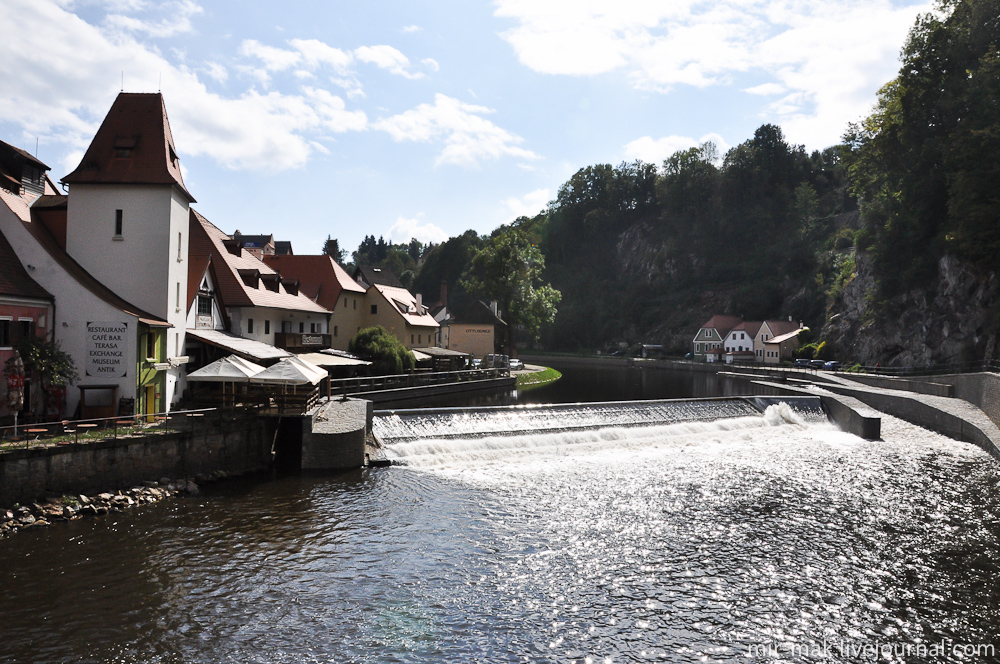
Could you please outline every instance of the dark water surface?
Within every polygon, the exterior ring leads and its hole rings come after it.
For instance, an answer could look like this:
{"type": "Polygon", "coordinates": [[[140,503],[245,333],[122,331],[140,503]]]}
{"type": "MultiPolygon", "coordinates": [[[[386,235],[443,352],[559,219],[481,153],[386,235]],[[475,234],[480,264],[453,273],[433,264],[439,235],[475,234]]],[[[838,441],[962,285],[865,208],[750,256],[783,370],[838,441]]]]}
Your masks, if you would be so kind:
{"type": "Polygon", "coordinates": [[[882,442],[867,442],[782,410],[761,418],[735,418],[721,422],[524,436],[500,445],[488,438],[427,442],[418,453],[396,450],[410,464],[323,477],[264,478],[220,483],[202,495],[25,532],[0,541],[0,662],[727,662],[760,661],[873,662],[872,647],[894,662],[1000,662],[983,648],[1000,644],[1000,507],[997,464],[981,451],[887,418],[882,442]],[[941,642],[950,650],[935,654],[930,647],[941,642]]]}

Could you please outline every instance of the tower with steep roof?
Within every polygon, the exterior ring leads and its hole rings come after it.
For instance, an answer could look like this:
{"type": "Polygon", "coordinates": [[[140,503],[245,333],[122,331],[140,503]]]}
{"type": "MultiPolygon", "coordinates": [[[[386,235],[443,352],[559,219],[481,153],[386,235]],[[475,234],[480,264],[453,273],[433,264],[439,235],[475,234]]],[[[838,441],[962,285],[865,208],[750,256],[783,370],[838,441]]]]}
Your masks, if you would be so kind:
{"type": "Polygon", "coordinates": [[[183,362],[187,283],[189,205],[195,202],[184,183],[162,95],[158,93],[119,93],[78,167],[62,180],[69,188],[65,250],[91,274],[120,296],[169,322],[173,327],[167,331],[166,350],[168,369],[165,403],[171,403],[181,375],[178,365],[183,362]]]}

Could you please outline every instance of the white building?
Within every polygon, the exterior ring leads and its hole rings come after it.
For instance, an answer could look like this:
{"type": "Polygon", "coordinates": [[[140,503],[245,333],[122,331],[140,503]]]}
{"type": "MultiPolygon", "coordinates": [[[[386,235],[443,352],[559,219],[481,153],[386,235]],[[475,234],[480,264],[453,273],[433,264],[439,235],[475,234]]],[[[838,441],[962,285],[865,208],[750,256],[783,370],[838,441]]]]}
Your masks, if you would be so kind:
{"type": "Polygon", "coordinates": [[[189,204],[195,201],[185,186],[161,94],[120,93],[77,168],[62,180],[70,186],[64,244],[65,250],[81,267],[120,297],[169,324],[165,340],[165,382],[162,395],[164,407],[175,404],[183,387],[187,278],[189,204]]]}

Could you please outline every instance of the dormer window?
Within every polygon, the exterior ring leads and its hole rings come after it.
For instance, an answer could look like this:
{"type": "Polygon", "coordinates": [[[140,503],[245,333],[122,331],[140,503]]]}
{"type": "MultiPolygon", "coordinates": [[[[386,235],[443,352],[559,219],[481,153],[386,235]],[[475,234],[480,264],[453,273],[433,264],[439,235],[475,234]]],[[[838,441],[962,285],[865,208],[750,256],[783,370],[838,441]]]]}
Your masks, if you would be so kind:
{"type": "Polygon", "coordinates": [[[130,158],[132,154],[132,148],[115,148],[115,158],[130,158]]]}
{"type": "Polygon", "coordinates": [[[114,146],[114,156],[117,158],[130,158],[132,155],[132,151],[136,145],[137,142],[137,138],[133,136],[120,136],[115,139],[114,146]]]}

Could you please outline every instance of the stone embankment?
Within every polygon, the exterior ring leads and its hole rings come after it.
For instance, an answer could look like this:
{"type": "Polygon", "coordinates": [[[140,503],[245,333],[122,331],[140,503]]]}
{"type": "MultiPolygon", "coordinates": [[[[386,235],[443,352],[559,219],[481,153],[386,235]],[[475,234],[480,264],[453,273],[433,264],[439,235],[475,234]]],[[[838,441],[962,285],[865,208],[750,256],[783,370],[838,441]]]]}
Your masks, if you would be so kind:
{"type": "Polygon", "coordinates": [[[199,485],[225,479],[231,476],[223,470],[207,475],[198,475],[193,478],[170,479],[165,477],[157,481],[146,481],[143,485],[112,492],[104,492],[94,495],[76,495],[50,496],[46,500],[25,505],[16,505],[12,508],[0,508],[0,536],[22,530],[49,526],[54,523],[110,514],[146,504],[156,503],[173,496],[182,495],[195,495],[201,492],[199,485]]]}

